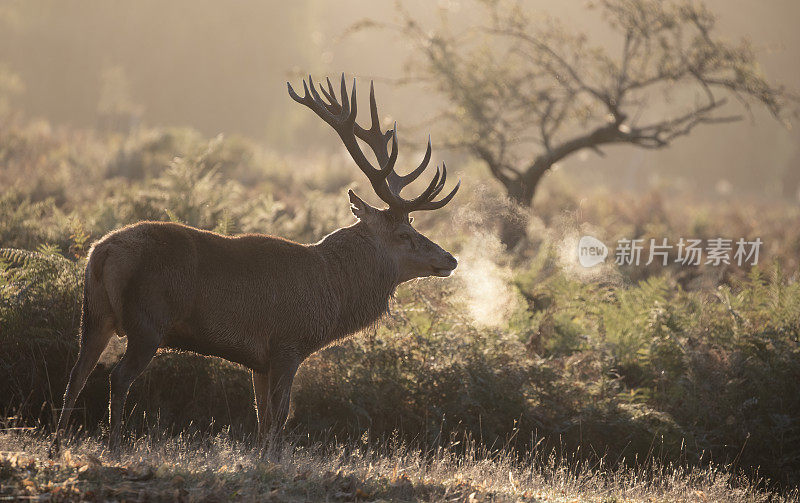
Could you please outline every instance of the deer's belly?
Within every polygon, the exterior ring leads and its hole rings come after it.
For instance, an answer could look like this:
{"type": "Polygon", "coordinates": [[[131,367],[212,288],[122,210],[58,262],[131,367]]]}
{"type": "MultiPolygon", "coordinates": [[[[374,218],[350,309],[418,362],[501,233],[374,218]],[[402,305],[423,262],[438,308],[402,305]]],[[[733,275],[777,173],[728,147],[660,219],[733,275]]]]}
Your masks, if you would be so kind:
{"type": "Polygon", "coordinates": [[[266,367],[264,341],[259,337],[252,337],[257,334],[244,334],[233,331],[226,333],[213,333],[199,326],[188,323],[180,323],[167,332],[162,342],[162,347],[189,351],[204,355],[219,357],[258,370],[266,367]]]}

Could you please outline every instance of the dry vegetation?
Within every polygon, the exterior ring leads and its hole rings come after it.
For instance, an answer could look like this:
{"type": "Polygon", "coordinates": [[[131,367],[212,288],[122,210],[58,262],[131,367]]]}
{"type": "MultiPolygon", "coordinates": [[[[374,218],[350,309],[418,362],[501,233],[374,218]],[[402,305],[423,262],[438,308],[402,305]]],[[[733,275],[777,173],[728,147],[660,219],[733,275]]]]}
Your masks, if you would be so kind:
{"type": "Polygon", "coordinates": [[[47,124],[0,121],[0,416],[6,417],[0,437],[0,497],[46,493],[57,499],[158,497],[318,499],[526,500],[535,501],[757,501],[795,499],[800,473],[800,309],[798,208],[778,203],[700,203],[663,190],[641,195],[582,194],[556,175],[548,178],[529,225],[531,243],[511,256],[501,251],[494,234],[508,207],[494,186],[477,182],[479,167],[464,165],[458,170],[468,184],[450,207],[419,219],[419,228],[461,256],[461,271],[449,280],[423,280],[401,288],[390,317],[375,330],[320,353],[304,364],[294,390],[293,438],[262,458],[248,443],[255,421],[248,372],[221,360],[171,352],[161,353],[133,387],[127,413],[134,437],[120,458],[109,457],[100,447],[108,396],[107,375],[122,348],[122,341],[106,355],[81,396],[73,421],[83,428],[67,456],[52,463],[44,458],[44,444],[76,353],[82,270],[89,243],[111,229],[143,219],[175,220],[225,233],[264,232],[309,242],[351,221],[344,189],[363,182],[357,170],[338,156],[298,159],[275,156],[240,138],[205,139],[188,130],[145,130],[126,136],[51,129],[47,124]],[[759,237],[766,243],[758,268],[603,267],[587,276],[565,258],[573,240],[585,232],[612,243],[618,238],[759,237]]]}
{"type": "Polygon", "coordinates": [[[533,452],[520,461],[504,453],[492,455],[470,446],[467,452],[445,448],[424,452],[392,442],[379,445],[333,444],[302,447],[283,442],[265,454],[255,451],[250,444],[235,441],[225,435],[201,438],[188,436],[165,437],[149,435],[113,457],[93,438],[80,438],[56,461],[46,458],[46,439],[32,433],[0,433],[4,451],[0,452],[0,498],[49,499],[59,501],[86,500],[172,500],[195,501],[213,500],[324,501],[414,501],[457,502],[504,501],[551,502],[751,502],[796,500],[796,493],[780,496],[757,489],[748,479],[736,479],[727,471],[712,467],[693,469],[647,463],[635,469],[605,470],[603,466],[577,462],[533,452]]]}

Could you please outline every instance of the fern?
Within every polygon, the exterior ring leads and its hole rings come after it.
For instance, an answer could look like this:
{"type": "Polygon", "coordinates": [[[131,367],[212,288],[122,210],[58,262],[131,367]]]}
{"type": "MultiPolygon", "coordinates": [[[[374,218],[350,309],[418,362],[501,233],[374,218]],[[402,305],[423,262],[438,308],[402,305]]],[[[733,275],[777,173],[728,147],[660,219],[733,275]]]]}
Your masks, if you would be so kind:
{"type": "Polygon", "coordinates": [[[170,222],[177,223],[184,223],[181,218],[177,216],[174,212],[168,208],[165,208],[164,210],[168,217],[170,222]]]}

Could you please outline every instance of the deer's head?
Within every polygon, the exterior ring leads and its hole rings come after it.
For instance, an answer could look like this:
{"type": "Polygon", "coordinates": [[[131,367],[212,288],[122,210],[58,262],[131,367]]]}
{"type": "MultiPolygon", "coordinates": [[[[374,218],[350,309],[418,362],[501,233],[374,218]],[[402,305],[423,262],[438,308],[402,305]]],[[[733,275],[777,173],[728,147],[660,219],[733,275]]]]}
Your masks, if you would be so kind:
{"type": "Polygon", "coordinates": [[[371,126],[368,130],[356,123],[357,106],[355,80],[349,98],[343,74],[341,82],[341,103],[337,99],[331,82],[327,78],[327,89],[320,84],[318,93],[311,76],[303,82],[304,92],[303,98],[296,94],[291,85],[287,83],[290,96],[296,101],[310,108],[336,131],[353,159],[361,170],[368,178],[376,194],[389,206],[385,209],[377,209],[367,204],[351,190],[349,194],[352,211],[377,245],[383,247],[397,266],[400,282],[427,276],[448,276],[455,268],[458,262],[452,255],[413,228],[409,214],[414,211],[433,210],[443,207],[453,198],[460,186],[460,181],[449,194],[438,200],[433,201],[444,189],[447,172],[444,163],[437,170],[427,188],[420,195],[410,200],[400,196],[401,190],[420,176],[428,165],[431,155],[431,146],[429,138],[426,152],[420,165],[408,174],[402,176],[395,173],[394,168],[398,153],[396,126],[384,132],[381,128],[372,83],[370,87],[370,104],[371,126]],[[367,159],[358,143],[359,139],[371,148],[379,165],[376,169],[367,159]],[[323,100],[319,92],[323,94],[328,101],[323,100]],[[387,147],[391,140],[391,153],[387,147]]]}

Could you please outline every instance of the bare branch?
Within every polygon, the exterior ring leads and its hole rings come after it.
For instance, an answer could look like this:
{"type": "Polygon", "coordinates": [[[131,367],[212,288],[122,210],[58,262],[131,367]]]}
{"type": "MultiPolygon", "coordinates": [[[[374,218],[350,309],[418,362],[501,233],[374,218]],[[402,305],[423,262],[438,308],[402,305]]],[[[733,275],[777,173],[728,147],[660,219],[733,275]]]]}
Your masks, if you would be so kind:
{"type": "Polygon", "coordinates": [[[754,51],[746,42],[730,43],[715,36],[715,17],[699,3],[685,3],[678,0],[598,0],[601,14],[620,38],[622,51],[611,54],[605,47],[589,45],[586,37],[554,21],[542,22],[529,13],[521,0],[496,0],[477,2],[485,11],[484,22],[454,33],[444,10],[442,26],[436,31],[422,26],[398,2],[399,18],[395,31],[416,44],[416,56],[407,67],[410,76],[441,94],[449,102],[442,116],[451,127],[447,147],[464,147],[485,163],[490,171],[521,202],[531,197],[541,175],[555,163],[586,147],[602,155],[601,147],[608,144],[628,144],[644,148],[662,148],[704,124],[722,124],[742,119],[734,105],[748,112],[753,105],[761,105],[780,118],[789,103],[798,98],[760,75],[754,51]],[[675,117],[654,116],[649,124],[637,125],[640,116],[646,117],[666,106],[675,117]],[[675,104],[670,98],[677,91],[682,96],[699,96],[700,102],[675,104]]]}

